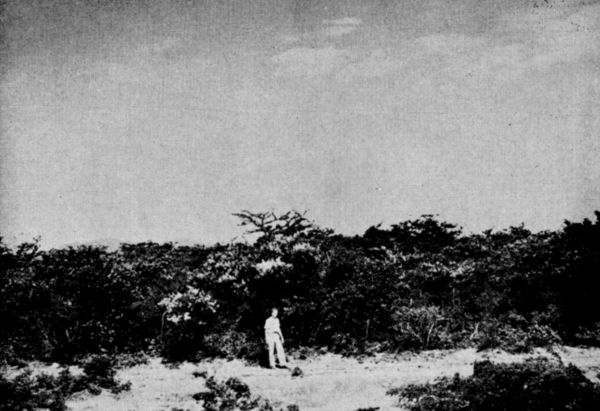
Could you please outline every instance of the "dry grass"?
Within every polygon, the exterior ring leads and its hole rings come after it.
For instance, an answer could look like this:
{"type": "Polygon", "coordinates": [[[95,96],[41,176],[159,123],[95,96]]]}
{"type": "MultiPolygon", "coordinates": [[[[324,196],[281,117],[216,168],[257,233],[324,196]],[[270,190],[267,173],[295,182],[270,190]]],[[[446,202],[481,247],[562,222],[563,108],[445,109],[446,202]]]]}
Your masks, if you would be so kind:
{"type": "MultiPolygon", "coordinates": [[[[458,373],[464,376],[472,374],[472,363],[487,358],[497,362],[511,362],[538,355],[553,356],[547,350],[540,350],[528,355],[513,355],[497,351],[481,353],[471,349],[452,351],[431,351],[418,354],[402,354],[395,356],[379,356],[360,360],[331,355],[323,355],[313,359],[292,361],[294,366],[299,366],[304,372],[304,377],[292,378],[288,370],[271,370],[246,365],[239,361],[214,361],[196,364],[185,363],[176,368],[170,368],[162,364],[159,359],[152,359],[149,363],[119,371],[117,378],[131,381],[133,390],[116,395],[105,392],[98,396],[81,394],[67,403],[73,411],[137,410],[144,411],[181,409],[188,410],[202,410],[201,406],[192,399],[191,395],[203,389],[203,378],[193,378],[194,371],[205,371],[221,380],[234,375],[249,385],[253,394],[260,395],[283,405],[295,403],[304,411],[351,411],[361,407],[380,407],[380,411],[397,410],[394,398],[384,395],[389,388],[411,383],[431,381],[436,377],[458,373]]],[[[600,368],[600,349],[586,349],[565,347],[556,351],[565,363],[571,362],[585,371],[588,377],[595,380],[600,368]]]]}

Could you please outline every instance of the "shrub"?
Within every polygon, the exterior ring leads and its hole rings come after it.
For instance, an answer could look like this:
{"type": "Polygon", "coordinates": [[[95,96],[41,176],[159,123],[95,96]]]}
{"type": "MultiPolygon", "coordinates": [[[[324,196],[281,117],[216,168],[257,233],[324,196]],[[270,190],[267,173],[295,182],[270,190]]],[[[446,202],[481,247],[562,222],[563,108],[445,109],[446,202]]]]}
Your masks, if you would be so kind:
{"type": "Polygon", "coordinates": [[[320,353],[318,349],[314,347],[309,347],[303,346],[294,350],[290,350],[290,355],[291,355],[295,358],[302,360],[311,359],[317,357],[320,353]]]}
{"type": "Polygon", "coordinates": [[[30,410],[45,409],[52,411],[66,411],[65,401],[74,393],[86,390],[93,394],[99,394],[102,388],[110,389],[115,394],[128,390],[132,387],[130,382],[120,383],[114,379],[115,373],[114,367],[115,361],[107,356],[93,356],[85,362],[83,367],[84,373],[76,376],[70,373],[68,369],[64,369],[56,376],[43,373],[33,377],[32,371],[28,369],[18,374],[13,378],[9,379],[4,376],[0,376],[0,397],[2,401],[0,405],[0,411],[30,410]]]}
{"type": "Polygon", "coordinates": [[[421,410],[442,411],[506,411],[510,410],[529,411],[569,410],[574,411],[591,411],[600,408],[600,385],[590,382],[579,369],[572,365],[565,366],[561,364],[551,362],[543,357],[519,363],[505,364],[495,364],[489,361],[475,362],[473,375],[467,378],[460,378],[457,373],[454,378],[443,378],[432,384],[412,385],[388,391],[389,395],[398,395],[401,405],[413,411],[421,410]]]}
{"type": "Polygon", "coordinates": [[[131,353],[120,354],[115,356],[115,368],[124,368],[135,367],[133,366],[148,364],[149,358],[145,353],[141,352],[131,353]]]}
{"type": "Polygon", "coordinates": [[[171,361],[192,360],[196,359],[203,339],[206,335],[208,318],[212,317],[215,313],[217,304],[213,297],[205,291],[187,284],[185,291],[174,293],[162,299],[157,305],[164,307],[161,328],[161,340],[162,348],[161,353],[166,359],[171,361]]]}
{"type": "Polygon", "coordinates": [[[83,369],[86,383],[95,391],[99,391],[95,387],[107,389],[116,394],[125,391],[129,390],[131,386],[130,382],[121,383],[115,379],[116,373],[116,368],[117,360],[114,358],[107,355],[93,355],[83,363],[83,369]]]}
{"type": "Polygon", "coordinates": [[[575,341],[579,344],[591,345],[592,346],[600,346],[600,321],[592,326],[587,328],[581,326],[577,331],[574,336],[575,341]]]}
{"type": "Polygon", "coordinates": [[[277,214],[242,212],[237,217],[258,236],[256,242],[192,247],[150,243],[124,244],[116,251],[90,246],[42,251],[36,241],[9,248],[0,240],[0,364],[18,364],[37,359],[68,363],[92,353],[158,352],[168,361],[195,360],[202,356],[241,357],[259,362],[263,358],[262,325],[269,307],[280,307],[287,349],[302,347],[324,347],[351,356],[390,350],[449,348],[473,343],[480,348],[502,348],[513,352],[528,351],[534,346],[563,342],[571,344],[600,345],[600,276],[596,275],[600,259],[600,212],[595,221],[567,222],[561,231],[532,233],[523,227],[465,235],[457,227],[429,216],[393,225],[388,229],[373,226],[361,236],[343,236],[314,226],[300,213],[277,214]],[[470,333],[480,323],[480,333],[470,333]]]}
{"type": "Polygon", "coordinates": [[[478,333],[474,338],[478,350],[484,350],[497,348],[512,353],[517,353],[530,352],[532,348],[531,342],[529,341],[527,333],[521,329],[499,322],[486,322],[478,333]]]}
{"type": "Polygon", "coordinates": [[[450,338],[444,329],[446,319],[442,314],[440,308],[433,306],[425,306],[423,307],[401,307],[397,309],[393,316],[396,323],[394,329],[396,332],[396,347],[399,349],[421,349],[444,348],[448,347],[451,343],[450,338]]]}
{"type": "Polygon", "coordinates": [[[107,355],[93,355],[84,363],[83,368],[84,373],[88,376],[89,381],[96,383],[100,386],[109,386],[114,380],[116,373],[115,367],[116,363],[114,359],[107,355]]]}
{"type": "Polygon", "coordinates": [[[252,338],[245,333],[234,331],[225,331],[221,333],[215,333],[206,335],[203,340],[201,346],[201,353],[198,354],[203,358],[210,358],[243,359],[252,364],[268,365],[267,352],[264,343],[261,338],[257,337],[252,338]]]}
{"type": "Polygon", "coordinates": [[[496,348],[504,350],[511,353],[519,353],[530,352],[534,347],[549,346],[563,342],[558,333],[548,326],[544,325],[534,324],[530,326],[525,326],[525,330],[521,328],[502,321],[493,321],[491,322],[485,322],[481,329],[474,337],[475,342],[479,350],[493,349],[496,348]]]}
{"type": "MultiPolygon", "coordinates": [[[[207,411],[277,411],[284,411],[280,408],[275,408],[269,401],[258,396],[252,396],[249,387],[237,378],[230,378],[222,382],[217,381],[212,375],[206,379],[206,385],[207,391],[201,392],[193,395],[194,400],[203,402],[203,409],[207,411]]],[[[285,411],[299,411],[299,408],[295,405],[289,405],[285,411]]]]}
{"type": "Polygon", "coordinates": [[[46,396],[42,398],[38,395],[35,380],[31,378],[31,372],[29,371],[20,374],[11,380],[0,374],[0,398],[2,398],[0,405],[0,411],[29,410],[43,407],[55,411],[62,411],[66,409],[63,396],[58,395],[51,399],[46,396]]]}
{"type": "Polygon", "coordinates": [[[0,366],[5,366],[7,365],[24,367],[28,363],[22,358],[23,356],[18,354],[14,348],[14,341],[6,341],[0,344],[0,366]]]}
{"type": "Polygon", "coordinates": [[[531,345],[536,346],[549,346],[562,343],[562,340],[558,333],[548,326],[535,324],[528,328],[527,334],[527,338],[531,345]]]}
{"type": "Polygon", "coordinates": [[[9,379],[0,375],[0,397],[3,401],[0,405],[0,411],[30,410],[45,409],[53,411],[65,411],[67,408],[65,404],[66,399],[75,392],[86,390],[87,386],[84,376],[74,376],[67,370],[62,370],[57,377],[46,374],[42,374],[32,377],[32,370],[25,370],[13,378],[9,379]]]}

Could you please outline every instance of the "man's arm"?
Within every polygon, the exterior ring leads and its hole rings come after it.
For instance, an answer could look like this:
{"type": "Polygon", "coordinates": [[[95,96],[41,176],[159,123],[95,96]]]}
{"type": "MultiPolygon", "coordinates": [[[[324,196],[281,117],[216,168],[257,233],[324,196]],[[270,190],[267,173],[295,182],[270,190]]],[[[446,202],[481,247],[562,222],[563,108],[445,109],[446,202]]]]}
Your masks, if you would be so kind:
{"type": "Polygon", "coordinates": [[[265,341],[267,344],[267,336],[268,332],[267,328],[268,324],[268,318],[266,322],[265,321],[264,330],[264,335],[265,341]]]}
{"type": "Polygon", "coordinates": [[[282,344],[284,342],[284,338],[282,333],[280,325],[280,321],[278,319],[277,322],[277,332],[279,335],[281,339],[282,344]]]}

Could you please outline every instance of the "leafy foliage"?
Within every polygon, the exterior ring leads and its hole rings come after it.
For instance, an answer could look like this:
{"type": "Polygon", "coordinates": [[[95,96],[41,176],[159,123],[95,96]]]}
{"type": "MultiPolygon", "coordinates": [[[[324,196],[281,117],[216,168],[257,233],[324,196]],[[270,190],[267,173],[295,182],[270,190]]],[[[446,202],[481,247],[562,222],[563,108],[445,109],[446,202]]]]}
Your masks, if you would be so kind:
{"type": "Polygon", "coordinates": [[[118,382],[115,378],[116,374],[116,368],[117,363],[116,359],[106,355],[96,355],[90,357],[83,365],[83,369],[85,377],[84,380],[89,386],[92,386],[107,389],[114,393],[118,393],[124,391],[128,391],[131,385],[129,382],[123,383],[118,382]]]}
{"type": "Polygon", "coordinates": [[[63,411],[67,410],[65,402],[72,394],[86,390],[93,394],[99,394],[102,388],[108,389],[115,394],[129,390],[131,386],[130,382],[120,383],[115,380],[114,360],[107,356],[93,356],[85,362],[82,375],[72,375],[68,369],[61,370],[58,376],[42,373],[34,377],[29,369],[22,372],[10,379],[0,374],[0,397],[2,401],[0,405],[0,411],[29,410],[47,409],[51,411],[63,411]]]}
{"type": "MultiPolygon", "coordinates": [[[[267,400],[258,396],[252,396],[249,387],[237,378],[230,378],[225,381],[217,381],[212,375],[206,379],[206,386],[207,390],[193,395],[193,398],[198,401],[202,401],[203,409],[210,411],[248,411],[252,410],[263,411],[284,411],[282,408],[276,408],[267,400]]],[[[290,405],[285,408],[286,411],[300,411],[296,405],[290,405]]]]}
{"type": "Polygon", "coordinates": [[[474,367],[474,374],[467,378],[460,378],[457,373],[454,378],[443,378],[432,384],[412,385],[388,391],[389,395],[399,396],[401,405],[415,411],[425,410],[436,411],[506,411],[511,410],[534,411],[564,410],[589,411],[600,408],[600,386],[589,381],[579,369],[572,365],[565,366],[557,363],[551,363],[548,359],[538,358],[521,363],[503,364],[495,364],[489,361],[475,362],[474,367]]]}
{"type": "Polygon", "coordinates": [[[346,354],[472,346],[525,352],[535,346],[559,343],[600,345],[600,248],[600,213],[596,213],[596,221],[566,222],[561,231],[532,233],[522,226],[500,231],[465,235],[459,228],[428,215],[385,228],[371,227],[361,236],[343,236],[317,226],[295,211],[282,214],[242,212],[238,214],[244,227],[258,237],[254,243],[238,243],[188,247],[156,243],[123,244],[115,251],[89,246],[43,251],[36,240],[11,249],[0,241],[0,318],[0,363],[10,363],[31,360],[75,361],[90,354],[159,353],[169,360],[197,359],[208,356],[241,357],[257,362],[264,361],[263,323],[271,307],[279,307],[287,348],[324,348],[346,354]]]}
{"type": "MultiPolygon", "coordinates": [[[[48,375],[43,374],[32,378],[31,371],[26,371],[21,373],[11,380],[0,374],[0,398],[2,398],[0,405],[0,411],[31,410],[43,408],[53,411],[62,411],[66,410],[65,400],[67,396],[71,394],[70,374],[63,372],[58,378],[48,375]]],[[[72,385],[80,385],[76,383],[72,385]]]]}

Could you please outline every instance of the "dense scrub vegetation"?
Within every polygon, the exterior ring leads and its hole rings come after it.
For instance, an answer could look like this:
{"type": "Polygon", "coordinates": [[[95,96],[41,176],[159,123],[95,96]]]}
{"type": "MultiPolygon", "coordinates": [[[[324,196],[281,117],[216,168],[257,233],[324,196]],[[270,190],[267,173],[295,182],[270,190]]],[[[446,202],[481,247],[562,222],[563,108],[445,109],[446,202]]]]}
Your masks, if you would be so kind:
{"type": "Polygon", "coordinates": [[[475,362],[474,367],[474,375],[463,379],[457,375],[453,378],[442,378],[433,384],[413,385],[391,390],[387,394],[398,396],[401,404],[410,410],[419,411],[423,410],[436,411],[507,411],[511,410],[528,411],[570,410],[575,411],[591,411],[600,409],[600,386],[587,379],[580,369],[572,365],[565,366],[559,363],[553,363],[543,357],[519,363],[507,364],[495,364],[489,361],[475,362]]]}
{"type": "Polygon", "coordinates": [[[95,395],[99,394],[103,389],[107,389],[116,394],[130,389],[130,382],[121,383],[115,379],[116,371],[114,361],[106,355],[89,356],[83,364],[83,374],[73,375],[67,368],[63,368],[57,376],[44,373],[33,376],[32,371],[27,369],[10,378],[0,374],[0,411],[30,411],[43,409],[53,411],[67,411],[66,400],[76,392],[87,391],[95,395]]]}
{"type": "Polygon", "coordinates": [[[484,348],[499,347],[515,351],[562,341],[571,344],[600,344],[600,213],[596,212],[596,221],[566,222],[561,230],[533,233],[522,227],[467,235],[454,225],[427,216],[387,227],[372,227],[360,236],[348,237],[317,227],[296,211],[284,214],[241,212],[241,223],[258,237],[254,243],[217,244],[213,246],[182,246],[152,243],[124,244],[116,251],[90,245],[41,251],[36,242],[22,244],[13,249],[0,242],[0,360],[5,363],[36,359],[69,362],[93,353],[155,352],[171,360],[195,359],[207,356],[241,357],[258,361],[264,353],[261,328],[271,306],[280,307],[287,347],[322,347],[346,354],[469,346],[484,348]]]}

